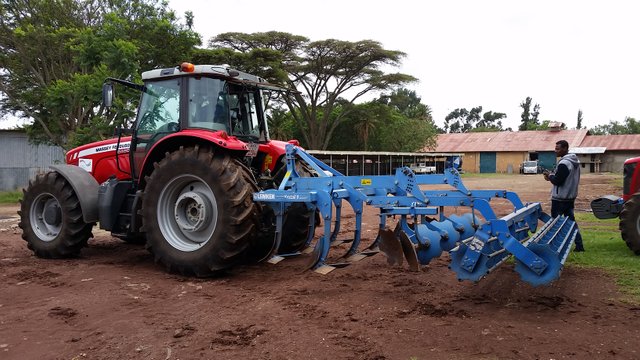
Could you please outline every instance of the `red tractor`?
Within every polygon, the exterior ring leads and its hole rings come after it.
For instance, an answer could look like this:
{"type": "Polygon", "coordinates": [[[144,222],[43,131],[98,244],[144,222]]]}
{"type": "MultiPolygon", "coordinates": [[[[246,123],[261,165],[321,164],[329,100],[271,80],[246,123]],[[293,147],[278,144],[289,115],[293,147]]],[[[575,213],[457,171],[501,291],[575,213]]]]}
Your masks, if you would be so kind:
{"type": "MultiPolygon", "coordinates": [[[[152,70],[142,73],[143,84],[108,78],[103,87],[103,105],[110,107],[113,99],[113,84],[117,83],[141,91],[140,104],[131,135],[83,145],[66,153],[66,165],[52,166],[53,171],[38,175],[24,192],[20,210],[22,237],[37,256],[45,258],[76,257],[92,235],[92,227],[96,224],[127,242],[144,242],[156,261],[171,271],[186,275],[207,276],[243,261],[258,261],[275,252],[295,252],[304,246],[313,230],[312,212],[303,204],[289,208],[285,218],[281,247],[274,250],[274,213],[270,208],[253,202],[252,196],[255,191],[278,187],[285,175],[284,156],[286,142],[270,140],[265,115],[264,97],[268,91],[284,91],[258,77],[223,66],[183,64],[178,67],[152,70]]],[[[300,169],[300,173],[312,176],[310,170],[300,169]]]]}
{"type": "Polygon", "coordinates": [[[613,195],[609,195],[596,199],[591,202],[591,207],[595,216],[601,219],[606,219],[620,217],[619,227],[621,231],[622,238],[630,249],[637,255],[640,255],[640,165],[640,157],[627,159],[624,164],[623,195],[621,198],[613,195]]]}

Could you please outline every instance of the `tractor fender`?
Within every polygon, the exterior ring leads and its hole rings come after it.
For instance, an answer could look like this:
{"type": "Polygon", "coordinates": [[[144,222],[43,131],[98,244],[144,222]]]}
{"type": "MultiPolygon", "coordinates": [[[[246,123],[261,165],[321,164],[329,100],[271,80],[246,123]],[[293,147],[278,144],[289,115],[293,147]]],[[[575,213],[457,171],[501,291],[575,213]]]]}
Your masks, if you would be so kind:
{"type": "Polygon", "coordinates": [[[55,165],[50,167],[65,178],[71,185],[79,200],[84,222],[88,224],[98,221],[98,204],[99,184],[90,173],[74,165],[55,165]]]}

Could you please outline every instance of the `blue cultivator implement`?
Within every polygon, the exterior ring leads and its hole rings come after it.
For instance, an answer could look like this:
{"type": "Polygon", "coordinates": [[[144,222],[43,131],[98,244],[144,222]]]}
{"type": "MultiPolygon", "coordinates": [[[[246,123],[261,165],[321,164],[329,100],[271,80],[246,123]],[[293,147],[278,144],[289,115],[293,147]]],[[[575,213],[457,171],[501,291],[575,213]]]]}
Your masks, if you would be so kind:
{"type": "MultiPolygon", "coordinates": [[[[416,175],[407,167],[398,168],[394,176],[345,176],[297,147],[290,144],[287,148],[287,173],[279,188],[254,193],[254,201],[268,203],[276,213],[276,239],[269,262],[276,263],[292,254],[276,255],[281,242],[283,219],[287,207],[294,203],[305,203],[310,209],[319,211],[324,223],[324,234],[314,243],[311,234],[307,242],[307,253],[312,253],[309,268],[324,274],[381,251],[387,255],[389,264],[401,265],[405,258],[411,270],[418,270],[420,264],[425,265],[445,251],[449,251],[451,260],[450,268],[456,272],[459,280],[477,281],[508,259],[511,254],[515,257],[515,269],[523,280],[535,286],[549,283],[558,278],[578,231],[573,221],[564,217],[552,218],[543,212],[539,203],[523,204],[516,193],[503,190],[467,190],[456,169],[446,169],[444,174],[416,175]],[[363,205],[378,207],[380,212],[379,233],[372,245],[360,251],[363,205]],[[355,228],[352,239],[337,240],[341,224],[342,201],[348,202],[355,214],[355,228]],[[498,218],[489,203],[492,198],[507,199],[513,206],[513,211],[504,217],[498,218]],[[350,243],[350,248],[339,263],[327,264],[330,247],[342,243],[350,243]],[[300,177],[296,170],[296,161],[303,161],[316,172],[316,177],[300,177]],[[445,216],[444,207],[470,208],[469,213],[445,216]],[[450,185],[450,190],[422,190],[421,185],[450,185]],[[387,219],[399,216],[397,226],[392,230],[387,227],[387,219]],[[538,229],[539,222],[545,223],[538,229]]],[[[316,226],[312,218],[310,227],[316,226]]]]}

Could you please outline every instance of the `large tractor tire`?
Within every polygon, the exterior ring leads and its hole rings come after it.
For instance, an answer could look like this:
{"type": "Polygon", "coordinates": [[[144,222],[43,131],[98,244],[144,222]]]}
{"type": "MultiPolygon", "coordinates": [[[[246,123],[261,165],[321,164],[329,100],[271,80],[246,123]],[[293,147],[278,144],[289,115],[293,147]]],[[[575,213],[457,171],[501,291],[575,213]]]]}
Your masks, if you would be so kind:
{"type": "Polygon", "coordinates": [[[164,159],[155,165],[155,169],[147,179],[142,208],[143,228],[147,235],[147,248],[154,256],[156,262],[162,264],[171,272],[202,277],[212,275],[222,270],[229,268],[243,260],[244,254],[251,240],[257,236],[259,217],[259,208],[252,200],[252,195],[256,190],[256,186],[248,180],[252,177],[238,160],[223,153],[216,154],[211,148],[194,146],[180,149],[167,155],[164,159]]]}
{"type": "Polygon", "coordinates": [[[625,203],[620,214],[620,221],[619,225],[623,239],[627,245],[636,255],[640,255],[640,193],[636,193],[625,203]]]}
{"type": "Polygon", "coordinates": [[[52,171],[45,174],[39,174],[24,192],[19,213],[21,218],[19,225],[23,232],[22,237],[27,243],[28,247],[40,258],[65,258],[77,256],[92,235],[91,230],[94,224],[88,224],[84,222],[79,200],[70,183],[57,172],[52,171]]]}

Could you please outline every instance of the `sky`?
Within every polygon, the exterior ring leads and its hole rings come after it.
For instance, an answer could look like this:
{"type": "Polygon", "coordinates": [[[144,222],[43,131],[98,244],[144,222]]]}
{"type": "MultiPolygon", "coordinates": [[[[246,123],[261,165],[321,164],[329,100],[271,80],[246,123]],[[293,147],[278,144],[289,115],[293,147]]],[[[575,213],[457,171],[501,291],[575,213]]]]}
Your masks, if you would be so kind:
{"type": "MultiPolygon", "coordinates": [[[[169,6],[182,18],[185,11],[190,10],[195,14],[194,28],[202,37],[204,47],[211,37],[224,32],[263,32],[275,30],[305,36],[312,40],[336,39],[350,41],[370,39],[380,42],[385,49],[402,51],[407,54],[399,68],[392,69],[418,78],[419,82],[409,86],[430,107],[437,124],[442,125],[445,116],[455,109],[482,106],[483,110],[506,113],[505,126],[516,129],[520,122],[521,104],[527,97],[540,106],[540,120],[564,121],[568,128],[575,128],[578,110],[583,111],[583,126],[592,127],[614,120],[622,122],[627,115],[640,120],[640,55],[638,19],[640,1],[547,1],[453,0],[449,1],[413,0],[378,1],[332,0],[313,1],[285,0],[226,2],[199,0],[169,0],[169,6]]],[[[11,121],[0,121],[0,127],[6,127],[11,121]]]]}
{"type": "Polygon", "coordinates": [[[316,1],[282,0],[260,1],[248,0],[226,3],[202,0],[170,0],[169,5],[180,17],[189,9],[195,14],[194,28],[203,38],[204,46],[211,37],[224,32],[264,32],[274,30],[305,36],[312,40],[336,39],[350,41],[370,39],[380,42],[385,49],[406,52],[401,68],[391,69],[417,77],[419,82],[410,86],[432,110],[433,118],[441,125],[446,115],[457,108],[483,107],[483,111],[504,112],[508,117],[502,124],[516,129],[520,122],[521,104],[527,97],[540,106],[540,119],[564,122],[569,129],[576,126],[578,110],[583,111],[583,126],[592,127],[614,120],[622,122],[627,115],[640,120],[640,29],[637,24],[640,5],[639,1],[517,1],[474,0],[446,1],[384,1],[328,0],[316,1]]]}

